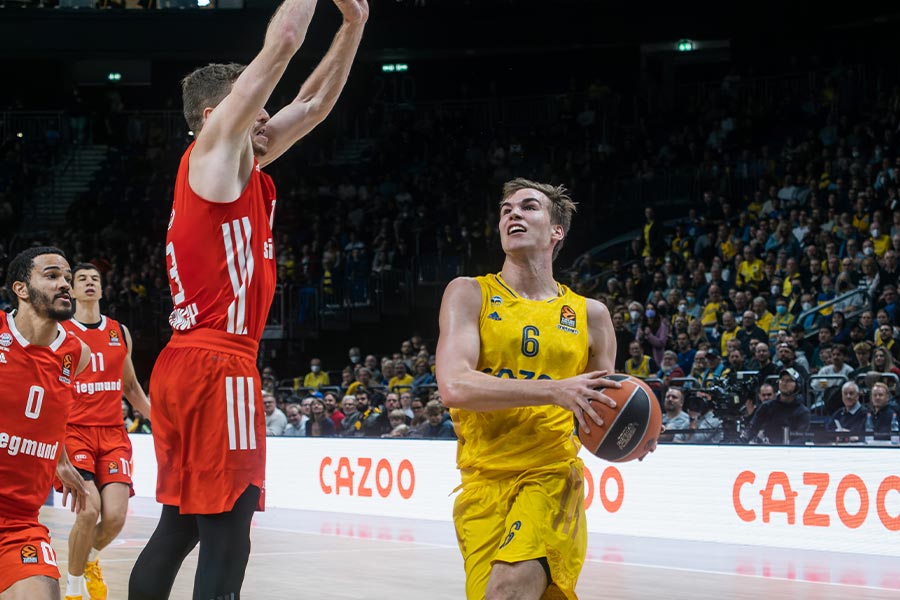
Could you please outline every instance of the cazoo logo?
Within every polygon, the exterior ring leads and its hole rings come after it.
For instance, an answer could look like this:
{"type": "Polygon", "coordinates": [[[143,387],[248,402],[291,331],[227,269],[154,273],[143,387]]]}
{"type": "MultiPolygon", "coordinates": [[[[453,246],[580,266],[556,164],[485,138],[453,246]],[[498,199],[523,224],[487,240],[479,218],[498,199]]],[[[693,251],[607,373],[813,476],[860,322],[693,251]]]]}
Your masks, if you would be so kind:
{"type": "Polygon", "coordinates": [[[326,495],[339,495],[343,492],[351,496],[372,497],[374,492],[384,499],[395,494],[407,500],[412,497],[415,487],[415,473],[412,463],[405,458],[395,465],[385,458],[358,457],[353,461],[347,457],[334,458],[326,456],[321,461],[319,471],[320,488],[326,495]]]}

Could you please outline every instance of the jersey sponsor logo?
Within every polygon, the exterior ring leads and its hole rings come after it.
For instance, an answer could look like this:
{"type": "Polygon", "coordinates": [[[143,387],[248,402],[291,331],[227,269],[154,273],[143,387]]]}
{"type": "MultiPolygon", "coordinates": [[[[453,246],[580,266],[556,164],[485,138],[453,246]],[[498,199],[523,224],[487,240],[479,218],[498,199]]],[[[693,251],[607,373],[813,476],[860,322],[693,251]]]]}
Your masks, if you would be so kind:
{"type": "Polygon", "coordinates": [[[21,454],[32,456],[43,459],[56,460],[59,442],[51,444],[37,441],[0,431],[0,449],[5,449],[10,456],[15,456],[21,454]]]}
{"type": "Polygon", "coordinates": [[[111,381],[93,382],[82,382],[76,381],[75,386],[75,391],[80,394],[91,395],[98,392],[113,391],[120,392],[122,389],[121,379],[111,381]]]}
{"type": "Polygon", "coordinates": [[[0,354],[0,364],[7,364],[6,354],[0,354]]]}
{"type": "Polygon", "coordinates": [[[171,327],[176,330],[183,331],[187,330],[196,325],[199,311],[196,303],[193,303],[186,307],[175,308],[169,316],[169,322],[171,327]]]}
{"type": "Polygon", "coordinates": [[[73,458],[74,461],[80,462],[87,461],[88,457],[87,455],[83,453],[78,453],[80,454],[76,454],[73,458]]]}
{"type": "Polygon", "coordinates": [[[109,346],[120,346],[121,344],[120,335],[118,329],[111,329],[109,332],[109,346]]]}
{"type": "Polygon", "coordinates": [[[0,347],[4,347],[4,348],[8,347],[12,344],[13,340],[13,336],[7,332],[3,332],[0,336],[0,347]]]}
{"type": "Polygon", "coordinates": [[[21,560],[23,564],[37,564],[39,561],[38,556],[37,549],[34,545],[30,544],[25,544],[20,550],[21,560]]]}
{"type": "Polygon", "coordinates": [[[110,461],[107,466],[109,475],[110,474],[118,474],[119,470],[117,463],[114,461],[110,461]]]}
{"type": "Polygon", "coordinates": [[[253,277],[255,265],[252,249],[252,226],[247,216],[222,224],[223,240],[228,271],[234,297],[227,310],[226,332],[239,335],[246,335],[247,293],[253,277]]]}
{"type": "Polygon", "coordinates": [[[515,532],[521,529],[521,521],[515,521],[511,526],[509,531],[506,537],[502,543],[498,548],[501,549],[508,545],[513,539],[515,535],[515,532]]]}
{"type": "Polygon", "coordinates": [[[502,305],[503,301],[502,297],[498,295],[495,295],[491,297],[490,301],[492,306],[497,305],[502,305]]]}
{"type": "Polygon", "coordinates": [[[226,412],[229,443],[229,450],[256,450],[257,444],[255,426],[255,415],[256,411],[254,377],[225,377],[226,397],[226,412]]]}
{"type": "Polygon", "coordinates": [[[495,311],[488,315],[488,319],[489,319],[497,321],[501,321],[502,319],[499,314],[495,311]]]}

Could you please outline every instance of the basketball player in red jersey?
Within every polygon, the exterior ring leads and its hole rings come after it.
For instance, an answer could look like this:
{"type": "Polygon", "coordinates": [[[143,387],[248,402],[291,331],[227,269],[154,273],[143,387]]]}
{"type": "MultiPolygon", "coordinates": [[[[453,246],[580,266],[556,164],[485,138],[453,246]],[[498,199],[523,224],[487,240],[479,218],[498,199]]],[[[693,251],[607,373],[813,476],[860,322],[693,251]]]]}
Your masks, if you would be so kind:
{"type": "Polygon", "coordinates": [[[69,535],[68,571],[66,600],[106,600],[107,590],[99,565],[99,552],[116,537],[124,525],[131,489],[131,443],[123,424],[121,408],[122,394],[144,415],[150,417],[150,404],[136,377],[131,358],[132,340],[128,329],[116,321],[101,314],[99,304],[102,297],[101,274],[93,264],[75,265],[73,272],[72,296],[76,302],[75,317],[63,324],[66,331],[86,343],[90,350],[90,366],[75,379],[75,401],[68,421],[66,448],[72,463],[86,481],[90,494],[84,510],[79,513],[69,535]]]}
{"type": "Polygon", "coordinates": [[[20,253],[9,264],[7,282],[16,310],[14,314],[0,313],[0,417],[0,594],[3,598],[37,600],[58,600],[60,594],[55,554],[50,544],[49,532],[38,520],[39,510],[51,488],[55,472],[63,483],[64,503],[73,492],[73,509],[83,507],[88,491],[81,477],[69,462],[64,444],[66,424],[72,402],[72,383],[90,360],[90,352],[83,342],[66,332],[60,324],[72,316],[69,264],[60,250],[50,247],[34,247],[20,253]]]}
{"type": "Polygon", "coordinates": [[[265,464],[265,427],[259,374],[255,364],[260,340],[274,292],[276,268],[272,234],[275,192],[271,179],[259,170],[280,156],[328,115],[344,86],[368,16],[367,0],[334,0],[344,19],[326,56],[302,86],[295,100],[270,118],[263,107],[304,38],[316,4],[315,0],[284,0],[268,26],[263,49],[246,68],[235,65],[209,65],[191,73],[182,81],[185,118],[197,137],[180,162],[166,243],[167,271],[175,308],[169,320],[175,332],[156,362],[151,378],[155,451],[159,467],[156,499],[164,505],[158,526],[133,568],[128,591],[130,600],[167,598],[182,560],[199,541],[200,549],[193,594],[194,599],[238,599],[250,550],[249,529],[253,510],[263,507],[265,464]]]}

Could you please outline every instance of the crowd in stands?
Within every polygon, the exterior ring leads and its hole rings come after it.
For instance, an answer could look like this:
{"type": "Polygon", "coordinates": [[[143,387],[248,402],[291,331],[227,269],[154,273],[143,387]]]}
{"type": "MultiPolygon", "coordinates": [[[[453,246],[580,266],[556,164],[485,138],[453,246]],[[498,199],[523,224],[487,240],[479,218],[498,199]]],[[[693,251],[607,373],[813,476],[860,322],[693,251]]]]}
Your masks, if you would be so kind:
{"type": "MultiPolygon", "coordinates": [[[[594,193],[596,180],[655,182],[674,172],[690,174],[697,193],[674,210],[666,197],[647,204],[640,233],[617,257],[601,260],[587,252],[559,275],[577,291],[605,302],[612,312],[618,345],[616,369],[659,381],[660,398],[673,379],[691,378],[699,389],[742,372],[758,370],[776,378],[782,366],[798,369],[805,400],[831,407],[834,393],[810,392],[814,376],[852,379],[870,369],[898,373],[898,257],[900,253],[900,87],[869,94],[857,93],[854,69],[836,68],[811,87],[765,97],[742,92],[740,77],[728,76],[719,87],[642,117],[633,127],[619,125],[624,96],[595,81],[576,83],[553,99],[554,111],[531,127],[509,127],[498,121],[484,131],[484,106],[473,112],[461,104],[401,105],[370,110],[372,134],[357,159],[337,165],[315,137],[269,169],[278,185],[277,263],[280,283],[366,303],[366,288],[353,283],[389,273],[414,274],[424,257],[435,256],[458,266],[450,275],[498,269],[501,255],[496,227],[497,191],[503,181],[523,173],[535,179],[566,183],[583,205],[599,200],[594,193]],[[677,210],[687,217],[663,219],[677,210]]],[[[96,106],[69,108],[71,130],[80,122],[79,137],[110,144],[109,160],[89,191],[71,206],[66,227],[48,240],[64,247],[74,261],[89,260],[104,270],[106,313],[128,320],[138,344],[165,331],[167,292],[162,244],[178,160],[190,138],[147,116],[124,110],[125,101],[112,87],[96,106]]],[[[353,429],[383,435],[394,431],[386,397],[396,374],[430,375],[431,357],[422,365],[405,356],[345,370],[327,383],[339,388],[331,399],[321,392],[326,414],[340,409],[354,381],[373,395],[355,404],[360,415],[385,405],[376,427],[355,419],[353,429]]],[[[0,176],[0,211],[6,190],[21,186],[27,154],[15,140],[4,141],[11,177],[0,176]]],[[[303,428],[316,413],[317,401],[304,408],[306,381],[293,384],[303,428]]],[[[417,392],[397,399],[408,420],[417,392]]],[[[576,243],[595,223],[578,221],[572,233],[576,243]]],[[[871,385],[864,385],[861,396],[867,404],[871,385]]],[[[346,432],[332,421],[336,435],[346,432]]]]}
{"type": "Polygon", "coordinates": [[[271,367],[265,367],[262,373],[264,404],[268,436],[417,438],[452,439],[456,437],[449,413],[442,405],[434,374],[435,357],[419,335],[403,341],[398,352],[380,358],[373,354],[363,356],[358,346],[348,350],[348,363],[341,371],[322,371],[322,360],[316,357],[311,359],[308,372],[292,379],[279,380],[271,367]]]}

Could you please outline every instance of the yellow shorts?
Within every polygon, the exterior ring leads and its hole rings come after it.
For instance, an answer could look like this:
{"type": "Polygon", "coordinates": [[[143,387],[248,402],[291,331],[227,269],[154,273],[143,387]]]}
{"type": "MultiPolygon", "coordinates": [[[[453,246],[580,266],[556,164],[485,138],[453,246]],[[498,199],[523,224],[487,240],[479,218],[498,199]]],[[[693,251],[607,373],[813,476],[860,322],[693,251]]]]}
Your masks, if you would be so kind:
{"type": "Polygon", "coordinates": [[[454,505],[454,520],[458,542],[464,561],[466,576],[466,592],[468,600],[483,600],[493,562],[515,563],[546,557],[552,581],[542,598],[546,600],[561,598],[576,600],[575,586],[586,556],[587,536],[584,501],[583,462],[576,459],[529,470],[514,477],[497,480],[479,479],[466,482],[454,505]]]}

